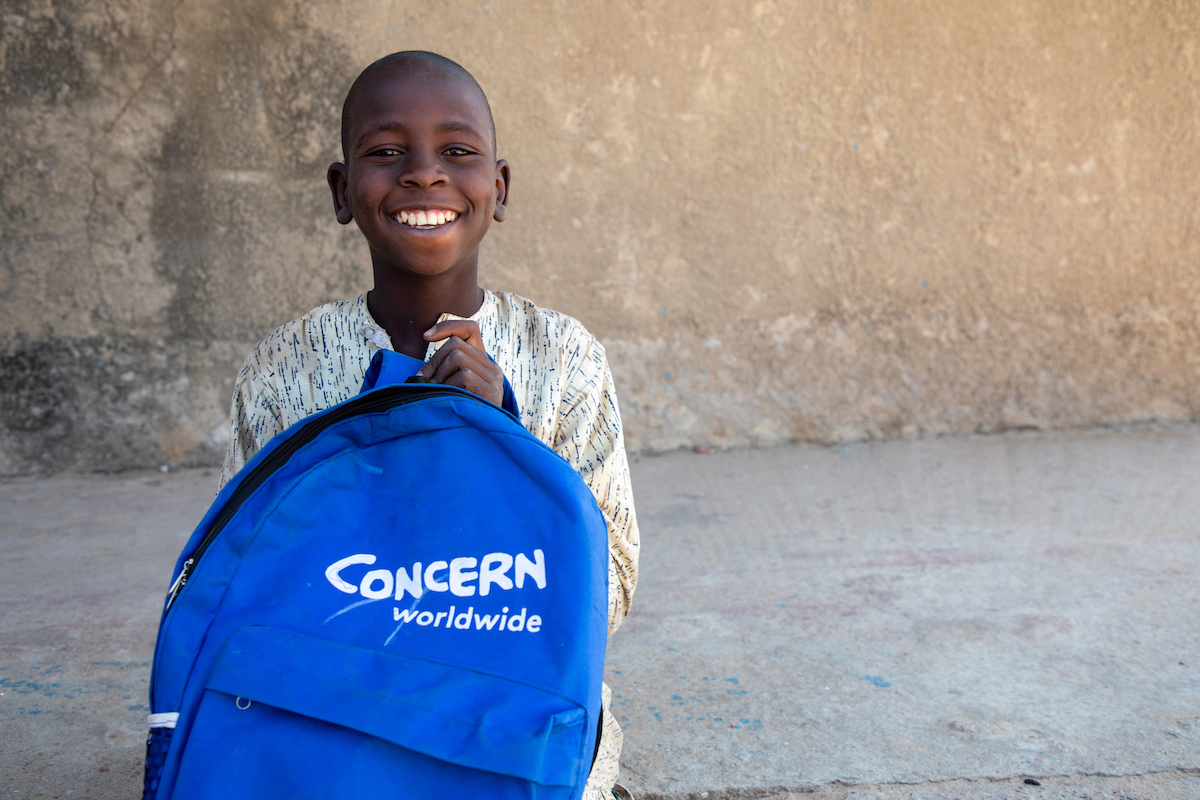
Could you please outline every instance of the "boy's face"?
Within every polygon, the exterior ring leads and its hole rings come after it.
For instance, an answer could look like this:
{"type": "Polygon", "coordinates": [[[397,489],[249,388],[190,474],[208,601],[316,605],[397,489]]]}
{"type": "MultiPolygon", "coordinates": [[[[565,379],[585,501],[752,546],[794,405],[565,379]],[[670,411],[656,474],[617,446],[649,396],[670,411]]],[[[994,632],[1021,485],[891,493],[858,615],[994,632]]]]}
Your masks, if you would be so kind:
{"type": "Polygon", "coordinates": [[[394,70],[382,73],[362,88],[354,104],[346,164],[334,163],[328,173],[338,220],[344,225],[354,219],[370,245],[375,265],[429,278],[476,266],[479,245],[493,220],[504,221],[509,175],[507,163],[495,159],[490,119],[481,94],[471,83],[452,73],[421,74],[394,70]]]}

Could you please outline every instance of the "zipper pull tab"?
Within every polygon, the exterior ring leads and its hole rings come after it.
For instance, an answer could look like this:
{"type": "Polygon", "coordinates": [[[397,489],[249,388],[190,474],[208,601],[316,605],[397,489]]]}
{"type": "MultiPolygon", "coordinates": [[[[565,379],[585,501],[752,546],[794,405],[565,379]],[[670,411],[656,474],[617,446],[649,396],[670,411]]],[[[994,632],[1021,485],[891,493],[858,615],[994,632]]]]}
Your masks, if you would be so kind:
{"type": "Polygon", "coordinates": [[[170,588],[168,592],[168,596],[167,609],[169,609],[178,593],[183,587],[189,575],[195,559],[190,557],[183,565],[179,575],[170,588]]]}

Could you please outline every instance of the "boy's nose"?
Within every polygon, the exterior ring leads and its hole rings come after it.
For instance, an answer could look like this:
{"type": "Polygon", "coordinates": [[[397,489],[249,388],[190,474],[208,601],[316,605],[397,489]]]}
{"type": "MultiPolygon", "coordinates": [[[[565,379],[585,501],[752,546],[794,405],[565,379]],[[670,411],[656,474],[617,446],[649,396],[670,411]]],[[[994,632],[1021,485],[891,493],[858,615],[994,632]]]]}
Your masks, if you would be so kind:
{"type": "Polygon", "coordinates": [[[409,187],[422,188],[428,188],[446,181],[446,175],[441,169],[436,159],[429,156],[414,153],[406,161],[399,177],[401,185],[409,187]]]}

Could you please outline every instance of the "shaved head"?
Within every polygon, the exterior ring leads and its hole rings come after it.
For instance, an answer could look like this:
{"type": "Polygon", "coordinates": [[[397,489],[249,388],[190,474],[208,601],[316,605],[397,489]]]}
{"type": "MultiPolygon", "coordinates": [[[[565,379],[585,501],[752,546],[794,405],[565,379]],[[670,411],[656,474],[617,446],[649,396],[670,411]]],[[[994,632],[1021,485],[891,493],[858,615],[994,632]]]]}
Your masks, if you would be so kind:
{"type": "Polygon", "coordinates": [[[349,159],[356,107],[359,97],[379,81],[401,78],[435,78],[454,77],[463,80],[478,94],[486,111],[493,157],[496,151],[496,135],[494,121],[486,95],[473,76],[461,65],[443,56],[431,52],[414,50],[398,52],[381,58],[364,69],[353,83],[347,95],[343,106],[341,124],[341,138],[343,158],[349,159]]]}

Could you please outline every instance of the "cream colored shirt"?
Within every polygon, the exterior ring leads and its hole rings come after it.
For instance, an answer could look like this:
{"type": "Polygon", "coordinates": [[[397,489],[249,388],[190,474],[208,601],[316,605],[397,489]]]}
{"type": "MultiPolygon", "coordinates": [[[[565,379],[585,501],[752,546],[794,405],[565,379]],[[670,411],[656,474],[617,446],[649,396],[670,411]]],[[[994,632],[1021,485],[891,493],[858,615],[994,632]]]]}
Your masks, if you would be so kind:
{"type": "MultiPolygon", "coordinates": [[[[523,426],[570,463],[589,486],[607,522],[609,553],[609,633],[614,632],[628,613],[637,578],[639,539],[618,407],[604,348],[575,318],[538,307],[529,300],[510,293],[486,291],[480,309],[469,318],[477,322],[488,353],[502,369],[514,390],[523,426]]],[[[238,375],[231,410],[231,437],[219,485],[223,486],[268,440],[300,420],[357,395],[373,355],[380,349],[393,349],[385,331],[369,316],[365,296],[323,305],[273,331],[250,351],[238,375]]],[[[585,800],[607,799],[616,776],[622,733],[608,710],[611,692],[604,686],[605,725],[600,750],[588,782],[585,800]]],[[[426,360],[444,343],[436,341],[428,346],[426,360]]],[[[444,313],[439,321],[458,317],[444,313]]]]}

